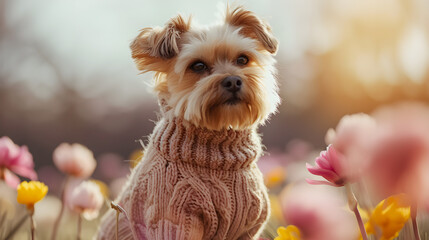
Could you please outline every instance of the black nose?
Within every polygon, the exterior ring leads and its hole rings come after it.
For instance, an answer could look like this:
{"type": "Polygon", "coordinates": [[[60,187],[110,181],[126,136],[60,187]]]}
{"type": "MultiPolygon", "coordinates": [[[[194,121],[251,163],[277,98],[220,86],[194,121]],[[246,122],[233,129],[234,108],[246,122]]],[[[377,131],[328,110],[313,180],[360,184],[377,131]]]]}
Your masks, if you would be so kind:
{"type": "Polygon", "coordinates": [[[229,76],[224,79],[223,80],[221,84],[227,91],[234,93],[240,90],[242,85],[242,79],[238,76],[229,76]]]}

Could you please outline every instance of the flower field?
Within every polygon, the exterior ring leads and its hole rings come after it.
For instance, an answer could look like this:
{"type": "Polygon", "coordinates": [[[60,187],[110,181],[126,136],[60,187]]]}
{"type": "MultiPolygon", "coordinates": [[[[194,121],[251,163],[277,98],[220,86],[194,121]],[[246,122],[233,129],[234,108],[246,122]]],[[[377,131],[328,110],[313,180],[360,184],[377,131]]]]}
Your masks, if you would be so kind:
{"type": "MultiPolygon", "coordinates": [[[[271,217],[262,235],[262,239],[290,240],[303,239],[315,240],[368,239],[425,239],[429,231],[429,105],[407,102],[380,108],[371,115],[361,114],[345,115],[335,128],[327,130],[326,139],[327,149],[319,152],[304,141],[296,140],[289,142],[283,152],[267,152],[257,163],[264,175],[265,183],[269,190],[271,205],[271,217]]],[[[49,180],[46,184],[36,179],[50,179],[42,175],[50,173],[45,171],[37,173],[34,168],[38,161],[32,158],[30,146],[17,146],[9,137],[1,137],[0,142],[1,195],[0,216],[0,235],[2,239],[26,239],[30,236],[39,239],[89,239],[94,235],[103,212],[112,206],[121,214],[128,214],[113,200],[125,182],[126,176],[138,162],[142,153],[138,150],[133,154],[128,166],[114,158],[97,162],[91,150],[82,145],[62,143],[53,151],[52,160],[62,176],[53,181],[49,180]],[[96,168],[120,166],[124,169],[122,174],[103,181],[91,177],[96,168]],[[47,189],[62,185],[60,190],[52,193],[47,189]],[[17,175],[30,180],[21,182],[17,175]]],[[[109,174],[109,169],[105,169],[104,180],[109,174]]]]}

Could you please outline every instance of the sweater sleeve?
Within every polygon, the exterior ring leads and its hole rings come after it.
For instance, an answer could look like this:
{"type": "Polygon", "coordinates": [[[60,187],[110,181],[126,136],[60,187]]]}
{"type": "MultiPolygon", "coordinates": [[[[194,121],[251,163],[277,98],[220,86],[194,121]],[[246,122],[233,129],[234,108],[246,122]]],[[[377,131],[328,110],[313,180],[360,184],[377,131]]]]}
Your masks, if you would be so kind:
{"type": "Polygon", "coordinates": [[[156,225],[152,226],[147,229],[147,239],[162,240],[166,239],[179,240],[199,240],[203,239],[204,229],[202,222],[197,216],[187,216],[187,221],[176,224],[166,219],[160,220],[156,225]]]}
{"type": "MultiPolygon", "coordinates": [[[[269,217],[269,213],[267,209],[264,209],[261,213],[260,218],[259,218],[257,223],[246,232],[239,237],[238,239],[241,240],[247,240],[258,239],[259,237],[262,233],[267,220],[269,217]]],[[[267,206],[264,207],[267,208],[267,206]]]]}

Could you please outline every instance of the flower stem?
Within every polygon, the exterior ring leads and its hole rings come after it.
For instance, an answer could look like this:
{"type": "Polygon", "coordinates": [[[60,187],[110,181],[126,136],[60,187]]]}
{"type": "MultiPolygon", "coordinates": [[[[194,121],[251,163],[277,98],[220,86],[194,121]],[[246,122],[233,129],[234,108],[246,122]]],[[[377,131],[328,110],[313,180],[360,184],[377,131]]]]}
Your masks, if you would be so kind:
{"type": "Polygon", "coordinates": [[[116,211],[116,240],[118,240],[118,230],[119,220],[119,216],[120,212],[118,211],[116,211]]]}
{"type": "MultiPolygon", "coordinates": [[[[127,213],[124,208],[123,208],[118,204],[117,204],[112,201],[111,204],[111,208],[112,208],[116,211],[122,213],[125,217],[125,218],[128,222],[130,225],[130,219],[127,213]]],[[[133,226],[130,226],[133,236],[133,239],[138,239],[137,236],[136,232],[135,231],[133,226]]],[[[119,216],[119,215],[120,214],[116,215],[119,216]]],[[[117,225],[118,227],[118,224],[117,225]]]]}
{"type": "Polygon", "coordinates": [[[82,219],[81,214],[78,214],[78,218],[77,231],[77,240],[80,240],[81,238],[81,233],[82,219]]]}
{"type": "Polygon", "coordinates": [[[31,240],[32,240],[36,239],[34,238],[35,230],[35,225],[33,216],[34,214],[34,205],[30,204],[32,205],[27,205],[27,210],[28,208],[29,213],[31,228],[31,240]]]}
{"type": "Polygon", "coordinates": [[[351,188],[350,184],[346,184],[345,186],[347,194],[348,202],[349,207],[351,211],[353,211],[356,217],[358,224],[362,237],[363,240],[368,240],[368,238],[365,229],[360,213],[359,213],[357,200],[351,188]]]}
{"type": "Polygon", "coordinates": [[[417,220],[417,205],[415,204],[414,203],[411,207],[411,215],[413,230],[415,238],[415,240],[419,240],[421,239],[419,234],[417,220]]]}
{"type": "Polygon", "coordinates": [[[69,176],[66,176],[66,177],[63,188],[61,194],[61,208],[58,216],[56,220],[55,221],[51,238],[51,240],[56,240],[56,237],[59,225],[64,211],[65,199],[65,191],[67,187],[69,180],[69,176]]]}
{"type": "Polygon", "coordinates": [[[31,239],[34,240],[34,236],[35,230],[34,220],[32,215],[30,215],[31,229],[31,239]]]}
{"type": "Polygon", "coordinates": [[[118,240],[118,231],[119,219],[120,209],[119,205],[114,203],[115,202],[111,202],[111,208],[115,210],[116,212],[116,240],[118,240]]]}
{"type": "Polygon", "coordinates": [[[356,205],[353,210],[354,213],[356,217],[359,227],[360,230],[362,235],[363,240],[367,240],[368,238],[366,234],[365,228],[362,220],[361,216],[357,207],[357,205],[356,205]]]}

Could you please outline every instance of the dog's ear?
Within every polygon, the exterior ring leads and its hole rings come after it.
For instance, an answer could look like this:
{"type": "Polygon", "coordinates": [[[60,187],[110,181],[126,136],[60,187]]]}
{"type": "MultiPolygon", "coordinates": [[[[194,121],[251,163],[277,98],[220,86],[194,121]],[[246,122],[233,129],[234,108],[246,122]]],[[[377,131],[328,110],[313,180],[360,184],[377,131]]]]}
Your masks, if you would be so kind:
{"type": "Polygon", "coordinates": [[[240,33],[248,37],[256,39],[261,43],[266,50],[272,54],[276,53],[278,47],[278,43],[277,39],[273,35],[270,26],[264,21],[258,18],[253,12],[246,10],[241,6],[231,10],[229,6],[228,6],[226,11],[225,22],[233,26],[241,27],[240,33]]]}
{"type": "Polygon", "coordinates": [[[189,30],[190,26],[190,19],[186,20],[180,15],[179,15],[169,20],[163,28],[159,27],[153,28],[143,28],[140,33],[130,45],[132,55],[139,69],[143,71],[165,71],[160,63],[170,59],[177,55],[179,52],[179,42],[181,34],[189,30]]]}

